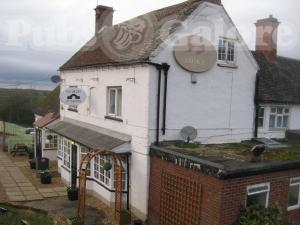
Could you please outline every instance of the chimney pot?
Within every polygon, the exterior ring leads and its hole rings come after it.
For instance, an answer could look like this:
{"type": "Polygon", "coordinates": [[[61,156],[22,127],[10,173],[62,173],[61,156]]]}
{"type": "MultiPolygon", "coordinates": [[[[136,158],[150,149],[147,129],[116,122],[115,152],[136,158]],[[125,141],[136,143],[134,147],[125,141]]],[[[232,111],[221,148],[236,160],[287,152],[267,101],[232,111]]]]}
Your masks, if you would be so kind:
{"type": "Polygon", "coordinates": [[[264,54],[267,59],[272,62],[275,62],[277,58],[277,45],[278,27],[280,23],[279,23],[277,19],[272,16],[274,15],[271,15],[267,18],[258,20],[255,24],[256,26],[256,51],[261,53],[264,54]]]}
{"type": "Polygon", "coordinates": [[[113,24],[113,17],[114,9],[111,7],[99,5],[95,8],[95,34],[97,34],[103,27],[108,26],[112,26],[113,24]]]}

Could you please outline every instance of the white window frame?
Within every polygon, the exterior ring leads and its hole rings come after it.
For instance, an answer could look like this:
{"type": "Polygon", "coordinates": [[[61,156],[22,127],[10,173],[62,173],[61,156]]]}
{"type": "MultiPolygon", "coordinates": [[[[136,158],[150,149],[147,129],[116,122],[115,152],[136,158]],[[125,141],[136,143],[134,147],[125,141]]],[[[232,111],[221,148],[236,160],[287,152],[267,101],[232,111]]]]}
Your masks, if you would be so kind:
{"type": "Polygon", "coordinates": [[[262,125],[260,126],[258,122],[258,128],[264,128],[265,124],[265,114],[266,112],[265,107],[259,107],[258,110],[259,110],[258,113],[258,121],[261,120],[262,120],[262,125]],[[260,114],[260,110],[263,110],[263,115],[261,116],[260,114]]]}
{"type": "Polygon", "coordinates": [[[112,180],[113,166],[111,170],[107,171],[104,170],[104,163],[109,161],[113,165],[111,156],[110,156],[98,154],[94,157],[93,170],[91,174],[94,178],[96,180],[102,184],[110,189],[111,189],[112,185],[112,180]],[[100,162],[102,161],[103,163],[100,162]]]}
{"type": "Polygon", "coordinates": [[[122,88],[121,86],[117,86],[115,87],[108,87],[107,90],[107,115],[118,118],[121,118],[122,116],[122,111],[123,93],[122,88]],[[110,110],[111,101],[110,96],[110,91],[115,91],[115,97],[114,101],[115,101],[114,113],[111,113],[110,110]],[[121,99],[118,99],[119,93],[121,90],[121,99]],[[118,103],[121,101],[121,104],[118,103]],[[120,107],[119,111],[118,108],[118,107],[120,107]],[[120,112],[119,114],[117,113],[120,112]]]}
{"type": "Polygon", "coordinates": [[[290,108],[283,106],[273,106],[271,107],[270,107],[269,124],[269,129],[288,129],[289,125],[290,115],[290,108]],[[271,116],[275,116],[275,122],[274,127],[271,127],[270,120],[271,122],[271,116]],[[283,124],[284,124],[284,117],[287,116],[288,118],[287,124],[286,128],[283,124]],[[281,126],[278,126],[278,119],[281,118],[282,118],[281,122],[281,126]],[[282,112],[281,114],[279,113],[278,112],[280,108],[282,108],[282,112]],[[274,108],[276,112],[272,112],[272,111],[274,108]],[[286,110],[288,110],[288,113],[286,113],[286,110]]]}
{"type": "Polygon", "coordinates": [[[65,138],[63,140],[63,155],[64,153],[63,160],[63,165],[70,169],[71,167],[71,145],[72,147],[71,141],[70,141],[65,138]]]}
{"type": "Polygon", "coordinates": [[[236,40],[228,38],[222,37],[219,38],[218,47],[218,62],[224,64],[235,65],[236,63],[236,53],[237,55],[236,46],[236,40]],[[229,59],[230,55],[233,55],[233,59],[231,60],[229,59]],[[234,46],[232,47],[234,48],[230,48],[230,45],[234,46]]]}
{"type": "Polygon", "coordinates": [[[54,133],[50,132],[45,132],[45,141],[44,145],[45,149],[57,149],[58,147],[58,135],[54,133]],[[50,140],[47,139],[48,135],[51,135],[52,137],[52,139],[50,140]]]}
{"type": "Polygon", "coordinates": [[[248,196],[255,195],[263,193],[267,193],[265,207],[266,209],[269,205],[269,201],[270,187],[270,183],[263,183],[261,184],[254,185],[248,186],[247,187],[247,192],[246,196],[245,207],[247,207],[247,202],[248,196]],[[266,190],[262,190],[253,192],[251,192],[251,189],[261,188],[265,187],[266,187],[266,190]]]}
{"type": "Polygon", "coordinates": [[[63,159],[64,154],[63,151],[63,137],[59,136],[58,137],[58,143],[57,152],[57,156],[62,159],[63,159]]]}
{"type": "MultiPolygon", "coordinates": [[[[81,161],[83,158],[90,150],[89,148],[82,146],[80,146],[80,151],[78,159],[78,165],[80,165],[81,161]]],[[[91,167],[91,165],[92,161],[90,161],[90,162],[87,166],[87,177],[91,177],[92,172],[91,167]]]]}
{"type": "Polygon", "coordinates": [[[288,206],[287,210],[289,211],[293,210],[298,209],[300,208],[300,177],[294,177],[296,178],[291,178],[290,180],[289,189],[290,187],[299,186],[298,195],[298,201],[297,205],[292,206],[288,206]]]}

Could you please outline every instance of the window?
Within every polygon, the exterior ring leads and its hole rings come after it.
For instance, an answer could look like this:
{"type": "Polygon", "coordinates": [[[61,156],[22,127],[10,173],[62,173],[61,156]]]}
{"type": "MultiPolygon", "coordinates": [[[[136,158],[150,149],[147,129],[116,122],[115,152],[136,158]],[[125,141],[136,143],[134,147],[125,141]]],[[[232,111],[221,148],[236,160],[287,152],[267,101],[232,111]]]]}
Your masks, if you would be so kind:
{"type": "Polygon", "coordinates": [[[264,119],[265,109],[261,107],[259,107],[258,112],[258,127],[262,128],[263,126],[264,128],[264,119]]]}
{"type": "Polygon", "coordinates": [[[268,207],[268,201],[269,197],[270,185],[269,183],[265,184],[262,184],[250,186],[247,189],[247,194],[246,207],[248,207],[254,205],[258,205],[264,207],[268,207]]]}
{"type": "MultiPolygon", "coordinates": [[[[89,149],[83,146],[81,146],[80,151],[80,155],[79,164],[80,164],[85,155],[89,152],[89,149]]],[[[87,170],[86,172],[87,176],[91,176],[91,171],[90,162],[87,166],[87,170]]]]}
{"type": "Polygon", "coordinates": [[[288,200],[288,210],[298,209],[300,206],[300,177],[296,178],[292,178],[290,181],[289,191],[288,200]]]}
{"type": "Polygon", "coordinates": [[[63,158],[63,138],[60,136],[58,136],[58,142],[57,155],[58,157],[63,158]]]}
{"type": "Polygon", "coordinates": [[[56,149],[57,147],[58,140],[56,139],[58,139],[56,134],[46,132],[45,134],[46,138],[45,143],[45,148],[48,149],[56,149]]]}
{"type": "Polygon", "coordinates": [[[99,154],[95,156],[94,161],[94,175],[95,179],[99,181],[106,186],[111,187],[111,170],[107,171],[104,170],[104,165],[107,161],[108,162],[112,163],[111,157],[110,156],[100,155],[99,154]]]}
{"type": "Polygon", "coordinates": [[[63,162],[64,166],[67,166],[65,167],[70,168],[70,160],[71,146],[71,142],[66,139],[63,139],[63,154],[64,154],[63,158],[63,162]]]}
{"type": "Polygon", "coordinates": [[[96,92],[96,88],[95,87],[91,87],[93,88],[90,88],[90,103],[89,108],[91,116],[92,115],[97,115],[97,101],[98,101],[96,92]]]}
{"type": "Polygon", "coordinates": [[[121,117],[122,115],[122,87],[109,87],[108,90],[108,95],[107,103],[108,103],[107,107],[108,115],[116,117],[121,117]]]}
{"type": "Polygon", "coordinates": [[[226,63],[235,63],[235,43],[234,41],[223,38],[222,37],[219,41],[218,52],[218,60],[226,63]]]}
{"type": "Polygon", "coordinates": [[[270,128],[277,128],[281,129],[284,128],[288,128],[289,113],[289,109],[288,108],[280,107],[272,107],[270,112],[269,127],[270,128]]]}

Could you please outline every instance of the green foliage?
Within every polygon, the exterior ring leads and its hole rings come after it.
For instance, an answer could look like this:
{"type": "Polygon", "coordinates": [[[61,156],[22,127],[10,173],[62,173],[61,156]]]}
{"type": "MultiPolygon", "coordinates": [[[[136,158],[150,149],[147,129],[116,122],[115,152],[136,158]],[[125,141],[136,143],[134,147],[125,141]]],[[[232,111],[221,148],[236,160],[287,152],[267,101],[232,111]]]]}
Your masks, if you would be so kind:
{"type": "Polygon", "coordinates": [[[187,148],[194,149],[199,147],[199,143],[187,143],[183,141],[179,141],[175,143],[175,146],[181,148],[187,148]]]}
{"type": "Polygon", "coordinates": [[[0,89],[0,103],[1,107],[0,112],[0,120],[5,120],[3,121],[15,123],[28,126],[31,125],[34,120],[34,116],[33,109],[35,109],[37,104],[41,102],[45,97],[49,93],[45,91],[27,90],[0,89]]]}
{"type": "Polygon", "coordinates": [[[280,206],[276,205],[273,207],[266,208],[259,206],[251,206],[247,208],[243,208],[237,221],[234,225],[293,225],[292,223],[282,218],[282,212],[280,206]]]}

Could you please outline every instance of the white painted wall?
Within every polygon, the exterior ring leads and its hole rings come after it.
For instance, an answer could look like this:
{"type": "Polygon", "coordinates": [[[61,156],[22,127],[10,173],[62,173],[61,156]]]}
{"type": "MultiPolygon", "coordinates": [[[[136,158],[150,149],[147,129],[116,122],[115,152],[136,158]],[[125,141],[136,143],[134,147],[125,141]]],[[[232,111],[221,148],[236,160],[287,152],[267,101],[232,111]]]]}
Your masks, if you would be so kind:
{"type": "MultiPolygon", "coordinates": [[[[68,110],[66,105],[61,112],[61,119],[69,118],[102,127],[112,130],[127,134],[132,136],[131,146],[132,158],[134,163],[130,165],[131,183],[130,193],[131,199],[130,201],[134,212],[143,217],[147,214],[147,192],[148,188],[149,160],[148,152],[149,150],[148,134],[149,100],[149,70],[150,66],[145,65],[127,67],[103,69],[94,69],[62,72],[63,83],[61,89],[62,90],[69,86],[77,86],[84,89],[89,96],[91,86],[98,95],[97,103],[91,114],[89,110],[89,97],[86,102],[78,108],[78,112],[72,112],[68,110]],[[107,86],[122,86],[122,116],[123,122],[116,121],[105,119],[106,113],[107,86]],[[135,82],[127,81],[127,78],[135,78],[135,82]]],[[[112,201],[113,195],[105,193],[97,183],[90,187],[108,201],[112,201]]]]}
{"type": "MultiPolygon", "coordinates": [[[[160,136],[160,140],[176,140],[181,139],[180,134],[180,130],[186,126],[194,126],[198,131],[197,141],[204,143],[215,143],[238,142],[252,138],[253,134],[254,99],[255,81],[257,69],[256,64],[252,62],[247,49],[243,46],[244,42],[231,28],[231,24],[222,8],[208,3],[206,8],[200,7],[191,17],[177,33],[175,33],[169,41],[169,45],[152,58],[154,62],[167,62],[171,67],[169,73],[168,84],[166,132],[166,136],[160,136]],[[216,64],[212,69],[207,72],[196,74],[197,78],[197,84],[191,84],[191,73],[183,69],[177,64],[173,55],[173,46],[177,39],[192,33],[196,33],[208,39],[215,45],[217,50],[219,37],[224,37],[236,39],[236,59],[237,69],[220,67],[216,64]],[[204,18],[210,22],[210,29],[199,30],[199,26],[207,26],[207,24],[200,22],[204,18]]],[[[156,108],[157,72],[152,68],[151,82],[150,115],[151,142],[154,142],[156,116],[155,112],[156,108]]]]}
{"type": "MultiPolygon", "coordinates": [[[[217,45],[220,36],[238,39],[237,48],[237,69],[223,68],[216,65],[210,71],[197,75],[197,84],[191,84],[190,73],[184,70],[175,62],[172,51],[172,44],[166,48],[162,47],[155,51],[152,60],[158,63],[166,62],[171,65],[168,83],[167,112],[167,130],[165,136],[160,136],[160,140],[175,140],[180,139],[179,132],[185,126],[190,125],[197,128],[199,134],[197,140],[206,143],[239,142],[253,137],[255,79],[257,68],[246,48],[242,47],[243,42],[239,35],[229,30],[230,21],[221,7],[215,5],[207,4],[211,7],[202,8],[198,10],[189,18],[185,27],[176,33],[177,37],[197,32],[200,26],[199,21],[206,17],[215,28],[214,33],[217,38],[213,39],[206,30],[202,31],[202,35],[217,45]]],[[[132,136],[131,146],[130,181],[130,200],[132,211],[142,218],[146,218],[148,210],[149,162],[149,147],[155,140],[157,88],[157,71],[152,65],[134,65],[127,67],[116,67],[67,71],[61,73],[63,81],[61,91],[70,86],[77,86],[83,89],[89,94],[92,87],[98,97],[95,107],[90,114],[89,99],[74,112],[68,111],[66,105],[61,111],[61,119],[69,118],[127,134],[132,136]],[[122,86],[123,99],[122,116],[123,122],[105,119],[107,91],[107,86],[122,86]],[[135,82],[130,81],[126,78],[135,78],[135,82]]],[[[97,192],[108,201],[112,201],[112,196],[92,182],[88,184],[88,188],[97,192]]],[[[63,169],[60,169],[63,178],[70,181],[70,174],[63,169]]],[[[160,100],[163,104],[163,93],[160,100]]],[[[60,159],[57,164],[61,165],[60,159]]],[[[174,43],[174,38],[170,43],[174,43]]]]}

